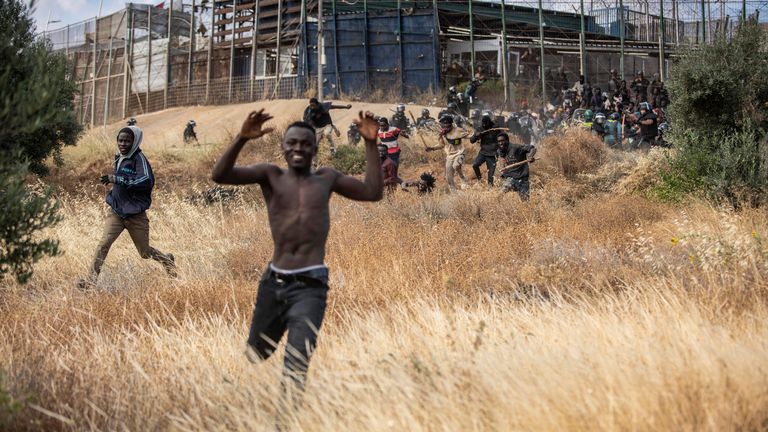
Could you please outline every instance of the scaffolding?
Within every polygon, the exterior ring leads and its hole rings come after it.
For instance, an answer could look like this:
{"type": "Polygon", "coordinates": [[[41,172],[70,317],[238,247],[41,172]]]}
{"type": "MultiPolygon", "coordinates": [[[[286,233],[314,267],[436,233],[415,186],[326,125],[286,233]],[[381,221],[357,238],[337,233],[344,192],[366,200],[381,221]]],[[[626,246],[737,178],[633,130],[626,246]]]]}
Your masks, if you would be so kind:
{"type": "Polygon", "coordinates": [[[501,84],[505,107],[524,99],[545,98],[565,82],[574,83],[581,74],[591,83],[606,83],[613,69],[629,81],[637,71],[666,78],[678,53],[732,35],[745,19],[759,20],[765,2],[744,1],[739,9],[727,2],[675,1],[517,1],[355,0],[166,0],[162,7],[128,2],[124,10],[43,33],[55,50],[64,52],[70,61],[70,72],[80,90],[74,102],[80,122],[94,126],[130,116],[179,106],[226,104],[278,98],[295,98],[319,91],[322,97],[363,96],[393,91],[400,98],[467,82],[478,73],[501,84]]]}

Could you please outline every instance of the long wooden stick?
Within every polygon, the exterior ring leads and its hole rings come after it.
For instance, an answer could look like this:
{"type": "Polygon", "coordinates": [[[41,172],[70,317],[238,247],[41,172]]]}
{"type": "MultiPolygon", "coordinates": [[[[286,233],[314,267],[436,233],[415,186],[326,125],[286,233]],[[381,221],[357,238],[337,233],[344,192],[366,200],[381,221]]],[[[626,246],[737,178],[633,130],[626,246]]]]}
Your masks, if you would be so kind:
{"type": "Polygon", "coordinates": [[[509,169],[529,163],[529,160],[525,160],[523,161],[517,162],[506,166],[500,169],[500,171],[504,171],[508,169],[509,169]]]}
{"type": "Polygon", "coordinates": [[[505,131],[509,131],[509,128],[505,128],[502,127],[498,128],[493,128],[481,131],[479,134],[483,134],[487,132],[495,131],[500,130],[505,131]]]}
{"type": "MultiPolygon", "coordinates": [[[[416,130],[416,134],[418,135],[422,142],[425,148],[429,147],[428,146],[425,140],[421,134],[420,132],[422,132],[420,130],[416,130]]],[[[417,123],[415,117],[409,109],[408,112],[413,121],[415,127],[417,123]]]]}

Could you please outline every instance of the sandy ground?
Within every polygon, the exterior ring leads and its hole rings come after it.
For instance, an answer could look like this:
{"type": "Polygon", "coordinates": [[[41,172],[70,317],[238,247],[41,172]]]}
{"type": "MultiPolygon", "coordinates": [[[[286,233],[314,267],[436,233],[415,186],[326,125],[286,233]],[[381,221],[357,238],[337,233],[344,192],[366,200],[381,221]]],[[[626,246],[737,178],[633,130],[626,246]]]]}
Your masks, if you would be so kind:
{"type": "MultiPolygon", "coordinates": [[[[217,106],[199,106],[174,108],[144,115],[135,116],[138,125],[144,132],[143,147],[147,148],[155,146],[183,146],[183,130],[189,119],[197,122],[196,133],[201,144],[217,143],[236,133],[249,112],[263,108],[275,117],[271,123],[279,127],[302,118],[304,110],[309,103],[306,99],[294,100],[275,100],[233,105],[217,106]]],[[[343,109],[330,111],[334,122],[342,134],[340,142],[346,142],[346,131],[350,123],[360,110],[369,110],[379,115],[391,116],[394,105],[384,104],[341,101],[332,101],[336,104],[345,105],[351,102],[352,108],[348,110],[343,109]]],[[[122,120],[103,128],[99,127],[88,132],[89,134],[106,132],[110,137],[126,123],[122,120]]],[[[407,111],[411,111],[418,118],[424,105],[407,105],[407,111]]],[[[432,116],[436,117],[441,108],[431,107],[432,116]]]]}

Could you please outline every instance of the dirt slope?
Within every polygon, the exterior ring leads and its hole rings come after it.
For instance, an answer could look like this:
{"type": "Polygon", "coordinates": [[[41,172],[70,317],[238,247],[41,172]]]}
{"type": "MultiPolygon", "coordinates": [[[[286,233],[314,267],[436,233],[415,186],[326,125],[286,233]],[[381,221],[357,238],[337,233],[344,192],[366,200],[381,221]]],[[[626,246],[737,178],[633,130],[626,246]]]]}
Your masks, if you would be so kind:
{"type": "MultiPolygon", "coordinates": [[[[301,118],[308,103],[307,99],[293,100],[276,100],[225,106],[199,106],[175,108],[149,114],[136,116],[138,124],[144,132],[144,148],[156,146],[182,146],[182,132],[187,122],[193,118],[197,123],[197,135],[202,144],[218,143],[237,132],[243,120],[250,111],[263,108],[275,117],[272,123],[279,127],[301,118]]],[[[392,115],[393,104],[383,104],[341,101],[333,101],[341,105],[352,104],[352,110],[335,110],[331,112],[334,122],[342,134],[341,141],[346,143],[345,130],[360,110],[369,110],[379,115],[392,115]]],[[[106,127],[109,137],[125,123],[121,121],[106,127]]],[[[418,116],[423,106],[417,105],[407,105],[407,110],[418,116]]],[[[439,110],[437,107],[431,107],[432,115],[436,116],[439,110]]],[[[97,128],[88,133],[103,133],[103,128],[97,128]]]]}

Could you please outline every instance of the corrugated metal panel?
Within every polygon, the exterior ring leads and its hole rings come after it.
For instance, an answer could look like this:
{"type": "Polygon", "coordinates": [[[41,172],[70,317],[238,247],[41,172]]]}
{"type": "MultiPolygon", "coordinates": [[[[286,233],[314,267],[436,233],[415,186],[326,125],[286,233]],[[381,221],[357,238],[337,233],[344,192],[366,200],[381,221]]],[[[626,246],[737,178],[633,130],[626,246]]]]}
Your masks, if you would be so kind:
{"type": "MultiPolygon", "coordinates": [[[[434,17],[431,11],[415,11],[409,15],[402,15],[402,66],[400,35],[397,14],[393,12],[369,14],[367,18],[367,33],[368,47],[365,46],[366,34],[366,17],[362,14],[336,15],[337,30],[334,37],[334,17],[326,17],[324,37],[326,62],[323,71],[325,80],[324,93],[330,97],[337,97],[340,91],[346,94],[363,93],[367,91],[366,82],[379,89],[389,88],[398,92],[402,85],[405,92],[426,90],[434,86],[435,70],[437,63],[434,40],[434,17]],[[403,82],[399,81],[401,65],[403,82]],[[334,48],[334,39],[339,43],[334,48]],[[338,52],[338,63],[335,56],[338,52]],[[338,80],[336,74],[338,64],[338,80]]],[[[307,61],[309,74],[317,76],[317,23],[308,23],[307,61]]]]}
{"type": "MultiPolygon", "coordinates": [[[[580,31],[580,19],[578,15],[548,10],[543,10],[543,19],[545,26],[562,30],[580,31]]],[[[507,6],[505,12],[507,23],[510,24],[519,23],[534,26],[538,26],[538,9],[527,8],[516,6],[507,6]]],[[[501,10],[500,5],[496,4],[482,3],[473,3],[473,15],[487,17],[501,20],[501,10]]],[[[468,4],[465,2],[458,3],[448,2],[438,2],[438,10],[445,12],[463,14],[468,13],[468,4]]],[[[585,24],[588,26],[594,21],[594,17],[585,16],[585,24]]]]}

